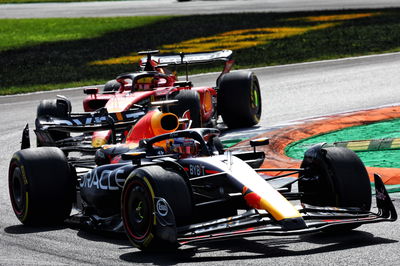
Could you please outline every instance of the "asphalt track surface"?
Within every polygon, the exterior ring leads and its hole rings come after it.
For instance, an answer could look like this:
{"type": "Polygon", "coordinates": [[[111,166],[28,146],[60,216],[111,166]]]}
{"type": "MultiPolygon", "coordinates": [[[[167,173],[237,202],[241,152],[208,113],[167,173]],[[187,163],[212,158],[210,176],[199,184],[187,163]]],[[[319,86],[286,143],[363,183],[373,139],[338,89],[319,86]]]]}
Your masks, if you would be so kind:
{"type": "MultiPolygon", "coordinates": [[[[109,265],[134,263],[159,265],[184,263],[190,265],[209,263],[213,265],[224,265],[228,264],[240,265],[249,264],[256,265],[275,264],[296,265],[347,264],[360,265],[368,264],[377,265],[397,265],[399,260],[400,222],[365,225],[346,235],[337,234],[333,235],[318,234],[284,237],[252,237],[183,247],[174,253],[164,254],[155,254],[143,253],[129,245],[128,241],[123,238],[109,237],[67,227],[45,228],[28,228],[21,225],[12,212],[7,189],[7,179],[8,163],[13,152],[18,150],[22,128],[28,122],[33,126],[36,106],[40,99],[54,98],[56,94],[64,94],[71,98],[74,110],[81,110],[81,101],[83,97],[81,90],[66,90],[61,92],[38,93],[20,96],[0,97],[0,130],[2,134],[0,160],[0,265],[27,265],[98,264],[109,265]]],[[[263,104],[263,116],[260,127],[236,132],[227,132],[229,136],[248,134],[250,131],[259,133],[284,124],[290,124],[295,120],[375,107],[385,105],[399,105],[400,94],[399,85],[400,53],[392,54],[310,63],[253,69],[261,81],[263,104]]],[[[195,85],[210,85],[216,80],[216,74],[205,74],[191,78],[195,85]]],[[[394,195],[396,208],[400,211],[400,196],[394,195]]]]}
{"type": "Polygon", "coordinates": [[[298,11],[321,10],[343,9],[366,8],[400,7],[400,2],[397,0],[293,0],[249,0],[201,1],[179,2],[172,0],[149,0],[143,1],[135,0],[131,1],[88,2],[76,3],[53,3],[31,4],[12,4],[0,5],[0,18],[33,18],[56,17],[98,17],[131,16],[164,15],[180,15],[203,14],[229,13],[248,12],[285,12],[298,11]]]}

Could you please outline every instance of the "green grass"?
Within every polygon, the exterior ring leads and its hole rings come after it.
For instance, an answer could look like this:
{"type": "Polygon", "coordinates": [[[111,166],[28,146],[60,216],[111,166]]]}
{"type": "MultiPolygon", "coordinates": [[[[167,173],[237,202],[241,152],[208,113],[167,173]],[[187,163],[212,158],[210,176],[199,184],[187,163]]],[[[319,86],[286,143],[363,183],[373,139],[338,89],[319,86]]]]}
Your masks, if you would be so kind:
{"type": "MultiPolygon", "coordinates": [[[[161,48],[166,44],[174,44],[197,38],[215,35],[234,30],[273,27],[309,27],[319,25],[326,22],[311,22],[288,19],[310,16],[371,12],[381,12],[381,15],[344,21],[337,25],[326,29],[315,30],[285,38],[276,39],[256,46],[234,51],[235,68],[244,68],[292,63],[389,52],[400,51],[400,9],[385,9],[381,10],[335,11],[320,12],[228,14],[173,17],[141,17],[57,19],[0,19],[0,95],[47,89],[56,89],[81,85],[100,84],[124,72],[135,71],[134,64],[90,65],[90,62],[126,56],[140,50],[161,48]]],[[[197,67],[196,72],[211,70],[197,67]]]]}
{"type": "MultiPolygon", "coordinates": [[[[298,159],[302,159],[306,150],[318,143],[327,143],[332,145],[336,142],[342,142],[359,140],[388,140],[400,137],[400,132],[396,130],[400,125],[400,119],[393,119],[359,126],[350,127],[324,134],[318,135],[292,143],[285,148],[285,154],[290,157],[298,159]]],[[[371,146],[365,145],[366,146],[360,145],[366,149],[364,150],[355,150],[358,155],[366,166],[375,167],[400,168],[400,153],[398,148],[390,148],[384,145],[380,146],[378,150],[371,150],[371,146]]]]}
{"type": "Polygon", "coordinates": [[[0,20],[0,51],[9,50],[24,47],[33,47],[49,43],[68,41],[77,41],[85,39],[94,39],[116,31],[120,31],[149,26],[149,25],[169,19],[170,17],[157,16],[153,17],[145,17],[115,18],[83,18],[61,19],[4,19],[0,20]]]}

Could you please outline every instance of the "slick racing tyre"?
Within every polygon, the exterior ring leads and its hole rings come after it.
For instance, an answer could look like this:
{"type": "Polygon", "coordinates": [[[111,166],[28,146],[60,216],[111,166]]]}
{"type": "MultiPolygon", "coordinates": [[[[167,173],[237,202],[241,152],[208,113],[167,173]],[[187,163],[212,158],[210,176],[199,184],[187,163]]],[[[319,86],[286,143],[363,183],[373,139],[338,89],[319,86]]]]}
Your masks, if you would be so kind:
{"type": "Polygon", "coordinates": [[[192,212],[192,207],[191,194],[188,186],[183,178],[177,173],[173,171],[164,169],[159,166],[149,166],[141,167],[133,171],[126,180],[122,193],[121,200],[121,213],[126,233],[131,243],[136,247],[142,250],[171,249],[178,246],[177,242],[176,231],[174,224],[178,226],[188,224],[190,220],[192,212]],[[161,218],[164,222],[159,222],[161,218]]]}
{"type": "Polygon", "coordinates": [[[71,111],[71,102],[66,98],[58,98],[56,99],[52,99],[42,100],[39,104],[37,108],[37,117],[47,116],[51,116],[59,118],[64,118],[68,117],[71,111]]]}
{"type": "Polygon", "coordinates": [[[103,88],[103,92],[109,92],[118,91],[121,85],[118,81],[114,80],[109,80],[111,81],[106,82],[103,88]]]}
{"type": "Polygon", "coordinates": [[[15,214],[20,221],[26,225],[36,225],[40,226],[57,224],[62,222],[70,215],[74,194],[74,181],[68,164],[63,152],[59,149],[54,147],[39,147],[41,148],[24,149],[15,153],[10,162],[8,179],[9,191],[12,206],[15,214]]]}
{"type": "Polygon", "coordinates": [[[218,112],[222,117],[225,124],[230,128],[250,127],[256,125],[260,121],[262,107],[261,102],[260,86],[257,77],[254,73],[246,71],[238,71],[223,75],[220,81],[217,97],[218,112]]]}
{"type": "Polygon", "coordinates": [[[200,102],[200,97],[198,93],[198,92],[191,90],[180,90],[177,95],[175,95],[173,99],[174,99],[178,100],[178,104],[174,106],[170,106],[169,108],[170,112],[175,113],[178,117],[182,117],[183,113],[188,110],[190,111],[190,117],[192,121],[192,128],[197,128],[202,126],[201,120],[200,107],[201,109],[200,102]]]}
{"type": "MultiPolygon", "coordinates": [[[[316,206],[343,207],[357,207],[369,212],[371,205],[371,187],[369,178],[365,166],[356,154],[352,151],[348,149],[340,147],[322,147],[314,158],[306,156],[305,157],[300,167],[306,169],[304,175],[299,181],[299,192],[304,193],[300,202],[316,206]]],[[[342,225],[334,228],[337,229],[349,230],[358,227],[353,225],[342,225]]]]}
{"type": "MultiPolygon", "coordinates": [[[[37,118],[35,122],[36,126],[36,129],[39,129],[41,126],[38,118],[49,117],[62,118],[66,118],[70,116],[71,110],[71,102],[66,98],[58,98],[56,99],[52,99],[42,100],[39,104],[37,108],[37,118]]],[[[61,140],[67,138],[71,135],[66,132],[51,132],[51,138],[55,141],[61,140]]],[[[37,146],[43,146],[40,140],[37,138],[37,146]]]]}

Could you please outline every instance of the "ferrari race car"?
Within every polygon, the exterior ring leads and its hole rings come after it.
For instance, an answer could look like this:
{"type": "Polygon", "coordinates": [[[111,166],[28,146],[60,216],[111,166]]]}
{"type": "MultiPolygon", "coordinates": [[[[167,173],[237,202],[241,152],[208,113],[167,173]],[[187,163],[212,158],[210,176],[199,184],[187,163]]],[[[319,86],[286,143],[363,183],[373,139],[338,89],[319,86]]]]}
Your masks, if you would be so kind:
{"type": "Polygon", "coordinates": [[[344,148],[327,147],[322,144],[310,148],[305,154],[300,169],[260,169],[265,157],[264,151],[257,151],[257,146],[268,145],[269,139],[250,140],[250,147],[233,150],[224,150],[218,138],[219,130],[212,128],[180,130],[140,140],[137,147],[131,148],[119,145],[104,146],[96,152],[95,158],[73,157],[72,152],[67,158],[63,151],[56,147],[43,147],[22,149],[14,154],[9,165],[9,193],[15,215],[25,225],[49,225],[63,222],[96,230],[119,232],[124,232],[135,247],[144,250],[176,248],[180,245],[236,237],[259,235],[292,235],[331,230],[351,230],[363,224],[397,220],[397,213],[380,177],[375,175],[377,214],[370,211],[372,203],[370,182],[365,167],[355,153],[344,148]],[[286,173],[276,176],[267,176],[268,171],[281,171],[286,173]],[[288,175],[298,174],[298,178],[287,179],[288,175]]]}
{"type": "MultiPolygon", "coordinates": [[[[261,97],[258,79],[254,73],[246,71],[229,72],[233,64],[232,51],[225,50],[217,52],[173,55],[167,56],[151,56],[159,51],[148,51],[138,53],[148,55],[141,59],[139,63],[141,70],[137,72],[123,74],[105,84],[101,93],[98,88],[88,88],[83,91],[88,95],[83,102],[84,112],[95,112],[103,108],[109,113],[116,113],[135,109],[139,106],[148,106],[151,102],[158,101],[178,100],[174,105],[164,107],[163,111],[173,113],[180,117],[186,117],[192,121],[191,127],[216,127],[220,115],[228,128],[249,127],[257,124],[261,116],[261,97]],[[224,61],[224,68],[217,80],[216,87],[196,87],[189,81],[187,71],[185,81],[178,81],[176,74],[165,67],[171,67],[185,66],[188,72],[188,65],[210,63],[224,61]]],[[[38,105],[37,113],[36,130],[44,132],[45,128],[44,124],[48,124],[52,118],[61,119],[69,119],[71,115],[71,104],[67,98],[62,97],[57,99],[44,100],[38,105]]],[[[91,146],[96,147],[110,143],[112,131],[94,131],[91,146]]],[[[57,133],[53,131],[48,134],[55,142],[70,137],[67,133],[57,133]]],[[[47,142],[38,137],[38,146],[48,146],[47,142]]]]}
{"type": "MultiPolygon", "coordinates": [[[[83,91],[88,95],[83,102],[84,112],[95,112],[103,108],[109,113],[116,113],[135,109],[139,106],[147,106],[154,101],[178,100],[178,102],[170,106],[166,106],[163,110],[192,120],[192,127],[216,127],[220,115],[228,128],[249,127],[257,124],[261,116],[261,97],[258,79],[254,73],[246,71],[229,72],[233,64],[232,51],[225,50],[217,52],[173,55],[153,57],[158,51],[148,51],[138,53],[148,56],[141,59],[139,63],[141,70],[137,72],[123,74],[105,84],[101,93],[98,88],[88,88],[83,91]],[[216,87],[195,87],[188,79],[188,72],[185,81],[178,81],[176,74],[165,67],[185,66],[187,71],[189,65],[210,63],[224,61],[224,68],[217,80],[216,87]]],[[[61,98],[41,101],[38,107],[37,112],[36,130],[43,132],[52,119],[69,119],[71,115],[71,105],[68,98],[61,98]]],[[[95,131],[92,136],[92,147],[98,147],[111,142],[112,131],[95,131]]],[[[68,133],[57,133],[53,131],[46,134],[56,142],[70,137],[68,133]]],[[[49,146],[46,141],[38,136],[38,146],[49,146]]]]}

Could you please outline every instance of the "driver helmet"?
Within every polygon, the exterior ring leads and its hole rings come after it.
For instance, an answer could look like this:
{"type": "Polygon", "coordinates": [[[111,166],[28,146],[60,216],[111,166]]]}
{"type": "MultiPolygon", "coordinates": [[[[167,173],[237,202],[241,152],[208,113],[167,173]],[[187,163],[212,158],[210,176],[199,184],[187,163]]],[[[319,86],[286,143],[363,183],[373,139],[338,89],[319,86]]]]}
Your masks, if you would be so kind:
{"type": "Polygon", "coordinates": [[[166,148],[168,153],[178,153],[182,156],[185,157],[189,157],[197,155],[200,150],[200,143],[197,141],[192,139],[182,138],[175,138],[168,141],[167,142],[166,148]]]}

